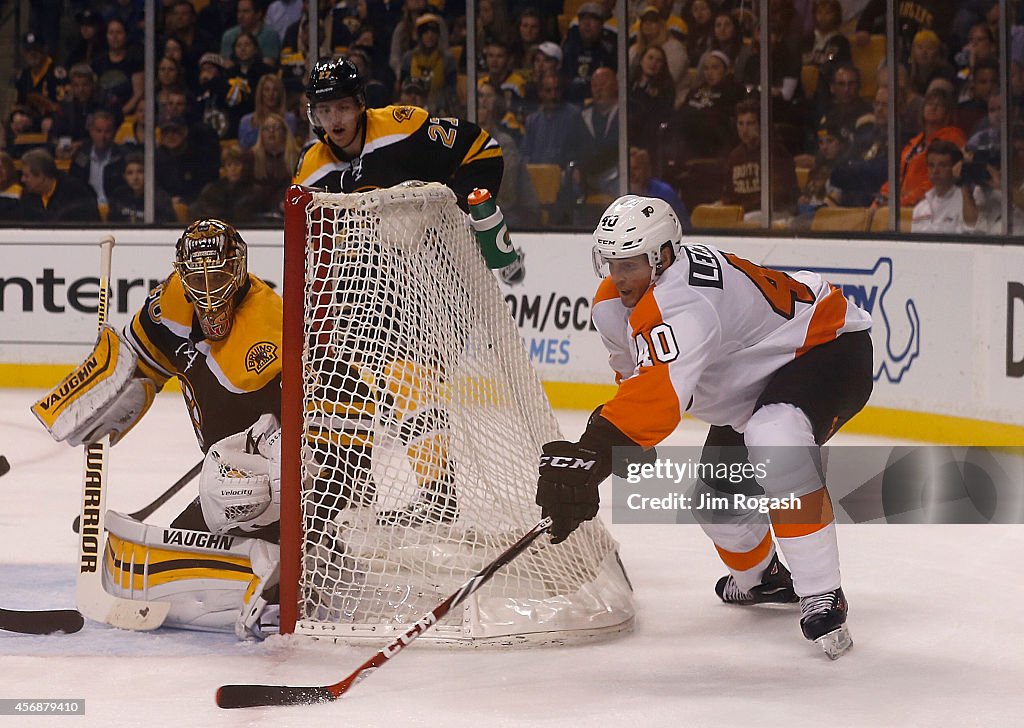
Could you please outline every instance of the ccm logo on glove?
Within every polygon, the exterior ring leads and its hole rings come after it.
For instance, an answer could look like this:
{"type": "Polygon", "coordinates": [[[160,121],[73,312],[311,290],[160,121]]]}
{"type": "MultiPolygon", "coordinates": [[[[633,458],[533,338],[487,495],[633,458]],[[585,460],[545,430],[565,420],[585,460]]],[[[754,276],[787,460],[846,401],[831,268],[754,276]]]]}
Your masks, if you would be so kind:
{"type": "Polygon", "coordinates": [[[541,455],[539,464],[542,467],[548,466],[557,468],[576,469],[592,470],[596,464],[597,460],[592,459],[589,460],[573,457],[541,455]]]}

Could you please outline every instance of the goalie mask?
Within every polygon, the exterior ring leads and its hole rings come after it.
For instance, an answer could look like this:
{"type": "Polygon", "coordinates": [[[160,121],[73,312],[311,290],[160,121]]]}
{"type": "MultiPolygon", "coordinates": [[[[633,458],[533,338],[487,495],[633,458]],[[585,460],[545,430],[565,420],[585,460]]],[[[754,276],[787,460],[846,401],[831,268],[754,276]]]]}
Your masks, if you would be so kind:
{"type": "Polygon", "coordinates": [[[595,271],[599,277],[603,278],[609,275],[608,261],[645,255],[652,268],[652,282],[660,275],[664,267],[661,256],[661,250],[665,244],[671,244],[674,255],[678,256],[682,245],[682,228],[671,206],[662,199],[630,195],[617,198],[605,211],[594,233],[593,260],[595,271]]]}
{"type": "Polygon", "coordinates": [[[215,219],[201,219],[190,224],[177,242],[174,267],[182,282],[186,298],[193,305],[205,338],[215,341],[223,340],[230,332],[234,317],[235,297],[247,282],[247,245],[232,225],[215,219]]]}

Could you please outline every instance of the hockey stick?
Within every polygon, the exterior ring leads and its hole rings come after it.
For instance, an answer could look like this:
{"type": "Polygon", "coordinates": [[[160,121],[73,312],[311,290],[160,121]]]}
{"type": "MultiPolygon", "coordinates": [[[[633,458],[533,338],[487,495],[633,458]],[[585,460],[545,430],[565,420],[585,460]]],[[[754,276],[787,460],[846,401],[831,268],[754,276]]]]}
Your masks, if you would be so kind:
{"type": "MultiPolygon", "coordinates": [[[[204,461],[201,460],[152,502],[141,509],[127,515],[134,520],[143,521],[168,501],[196,477],[202,468],[204,461]]],[[[74,532],[79,534],[80,524],[80,516],[76,516],[72,526],[74,532]]]]}
{"type": "Polygon", "coordinates": [[[68,634],[80,631],[85,621],[78,611],[69,609],[47,610],[12,610],[0,608],[0,630],[30,634],[49,634],[57,632],[62,632],[68,634]]]}
{"type": "Polygon", "coordinates": [[[467,581],[456,591],[431,611],[423,616],[404,633],[392,641],[341,681],[325,686],[296,687],[260,685],[224,685],[219,688],[216,695],[217,705],[222,708],[238,708],[264,706],[310,704],[334,701],[343,695],[353,686],[396,655],[405,647],[439,621],[492,578],[497,571],[522,553],[543,533],[551,526],[551,518],[544,518],[521,538],[467,581]]]}
{"type": "MultiPolygon", "coordinates": [[[[108,593],[102,585],[104,529],[106,490],[106,468],[108,449],[107,438],[85,447],[85,463],[81,501],[79,549],[79,571],[76,581],[76,606],[85,617],[120,628],[135,630],[153,630],[162,624],[170,607],[170,602],[151,602],[118,598],[108,593]]],[[[112,252],[115,242],[113,236],[107,235],[101,241],[100,287],[97,310],[98,328],[102,329],[107,320],[112,252]]]]}

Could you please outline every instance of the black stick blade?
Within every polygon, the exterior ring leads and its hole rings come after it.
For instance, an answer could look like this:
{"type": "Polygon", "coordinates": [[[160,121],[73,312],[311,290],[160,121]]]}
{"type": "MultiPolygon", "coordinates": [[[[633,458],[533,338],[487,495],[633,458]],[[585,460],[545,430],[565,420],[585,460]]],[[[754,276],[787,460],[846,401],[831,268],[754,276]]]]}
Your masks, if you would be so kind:
{"type": "Polygon", "coordinates": [[[217,706],[226,709],[266,706],[314,704],[334,701],[337,696],[330,692],[327,687],[299,687],[256,685],[224,685],[218,689],[216,697],[217,706]]]}
{"type": "Polygon", "coordinates": [[[77,610],[32,610],[24,611],[4,609],[0,608],[0,629],[8,631],[30,634],[50,634],[60,632],[68,634],[79,631],[84,626],[84,618],[77,610]]]}

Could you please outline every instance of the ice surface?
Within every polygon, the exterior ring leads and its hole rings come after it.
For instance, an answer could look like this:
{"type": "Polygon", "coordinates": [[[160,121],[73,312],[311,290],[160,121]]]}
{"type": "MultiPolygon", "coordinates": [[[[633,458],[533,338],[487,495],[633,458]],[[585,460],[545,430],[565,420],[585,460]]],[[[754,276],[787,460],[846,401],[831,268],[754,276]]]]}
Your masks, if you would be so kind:
{"type": "MultiPolygon", "coordinates": [[[[123,632],[92,623],[75,635],[25,636],[0,632],[0,698],[86,699],[86,717],[0,717],[0,726],[298,726],[547,726],[593,728],[635,726],[798,728],[805,726],[1014,726],[1024,713],[1024,631],[1019,611],[1024,599],[1020,562],[1024,549],[1024,526],[839,526],[845,589],[851,604],[852,650],[834,664],[800,635],[797,608],[743,609],[721,605],[712,588],[723,570],[709,542],[697,527],[609,524],[637,593],[638,621],[633,634],[596,645],[521,651],[449,651],[415,645],[333,705],[223,711],[214,706],[214,690],[222,683],[320,684],[338,681],[373,653],[373,649],[316,645],[291,638],[275,638],[261,644],[238,643],[232,636],[165,630],[147,634],[123,632]]],[[[0,605],[10,608],[50,608],[72,606],[76,538],[70,527],[77,512],[82,452],[53,443],[27,410],[37,392],[0,389],[0,452],[9,458],[13,470],[0,479],[0,605]]],[[[163,394],[137,429],[111,451],[109,506],[126,512],[141,508],[201,457],[179,395],[163,394]]],[[[166,524],[195,494],[194,483],[150,520],[166,524]]],[[[587,415],[566,411],[559,416],[567,436],[577,436],[587,415]]],[[[672,441],[678,445],[702,442],[701,427],[688,424],[672,441]]]]}

